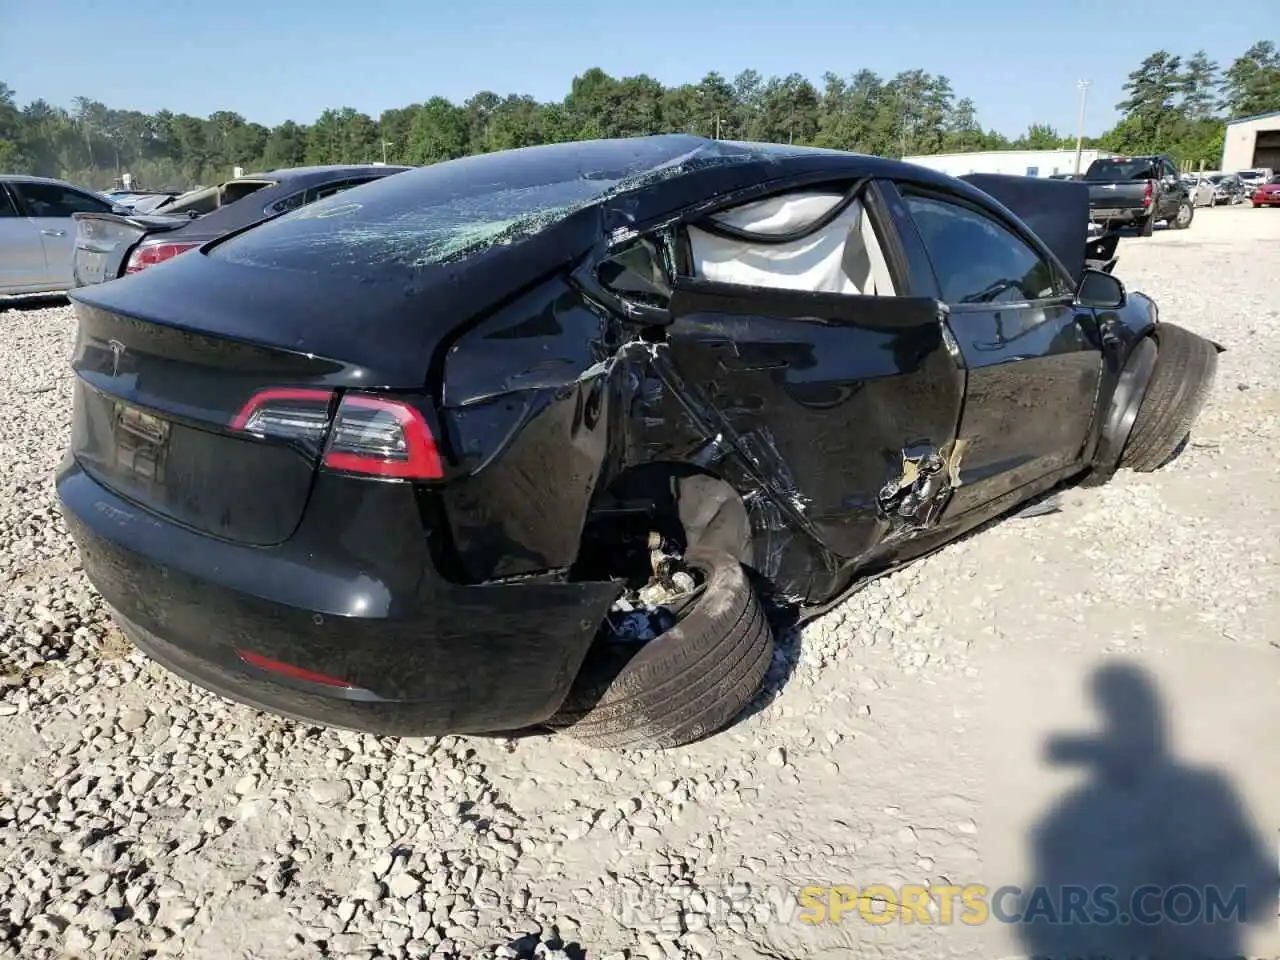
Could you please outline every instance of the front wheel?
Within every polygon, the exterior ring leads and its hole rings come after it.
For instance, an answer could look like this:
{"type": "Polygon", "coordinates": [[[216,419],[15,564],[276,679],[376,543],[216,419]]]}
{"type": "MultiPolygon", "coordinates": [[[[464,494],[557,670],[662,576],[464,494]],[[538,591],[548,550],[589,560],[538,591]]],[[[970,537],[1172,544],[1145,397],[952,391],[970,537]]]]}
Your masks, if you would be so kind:
{"type": "Polygon", "coordinates": [[[1217,348],[1209,341],[1173,324],[1159,323],[1154,333],[1158,352],[1154,370],[1140,405],[1120,461],[1120,466],[1140,472],[1153,472],[1169,460],[1187,437],[1210,392],[1217,369],[1217,348]]]}
{"type": "Polygon", "coordinates": [[[1189,202],[1183,202],[1179,207],[1175,216],[1171,219],[1170,224],[1174,229],[1185,229],[1189,227],[1192,221],[1194,213],[1192,206],[1189,202]]]}

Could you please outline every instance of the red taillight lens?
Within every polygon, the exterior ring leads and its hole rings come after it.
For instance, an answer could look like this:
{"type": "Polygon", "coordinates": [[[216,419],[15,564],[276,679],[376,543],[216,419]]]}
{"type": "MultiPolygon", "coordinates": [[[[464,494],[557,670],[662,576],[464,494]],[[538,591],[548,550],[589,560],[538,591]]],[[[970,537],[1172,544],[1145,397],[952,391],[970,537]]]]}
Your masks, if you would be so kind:
{"type": "Polygon", "coordinates": [[[1143,202],[1145,206],[1150,206],[1153,202],[1153,185],[1151,181],[1148,181],[1145,185],[1143,202]]]}
{"type": "Polygon", "coordinates": [[[407,403],[366,394],[347,394],[340,404],[323,458],[323,466],[331,470],[390,478],[439,479],[443,477],[443,470],[435,440],[423,415],[407,403]]]}
{"type": "Polygon", "coordinates": [[[421,411],[403,401],[358,392],[345,395],[330,423],[334,391],[303,388],[270,388],[255,394],[232,420],[232,429],[259,437],[299,442],[318,451],[325,439],[322,465],[329,470],[380,477],[425,480],[442,479],[443,467],[432,431],[421,411]]]}
{"type": "Polygon", "coordinates": [[[140,272],[148,267],[158,264],[197,247],[199,243],[189,242],[175,242],[173,243],[157,243],[143,244],[134,249],[126,265],[126,275],[140,272]]]}
{"type": "Polygon", "coordinates": [[[329,415],[333,392],[328,390],[297,388],[272,388],[260,392],[248,401],[232,421],[231,428],[262,437],[269,437],[277,439],[310,441],[318,444],[324,437],[329,421],[329,415]]]}

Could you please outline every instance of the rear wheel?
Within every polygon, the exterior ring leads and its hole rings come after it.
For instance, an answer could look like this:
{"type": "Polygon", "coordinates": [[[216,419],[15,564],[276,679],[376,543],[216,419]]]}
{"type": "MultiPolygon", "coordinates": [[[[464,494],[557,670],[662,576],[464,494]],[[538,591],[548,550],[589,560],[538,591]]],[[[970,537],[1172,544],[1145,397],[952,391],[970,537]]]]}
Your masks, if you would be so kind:
{"type": "Polygon", "coordinates": [[[1187,437],[1210,392],[1217,368],[1217,349],[1211,342],[1175,325],[1163,323],[1157,326],[1154,335],[1158,349],[1156,365],[1121,458],[1119,465],[1140,472],[1154,471],[1167,462],[1187,437]]]}
{"type": "Polygon", "coordinates": [[[1179,205],[1177,213],[1170,221],[1170,226],[1176,229],[1185,229],[1190,226],[1194,213],[1191,203],[1185,201],[1179,205]]]}
{"type": "Polygon", "coordinates": [[[603,637],[592,647],[564,703],[547,724],[590,746],[626,749],[669,748],[689,743],[724,728],[748,704],[760,686],[772,660],[773,642],[769,624],[742,565],[730,554],[702,547],[688,550],[683,560],[702,580],[701,593],[684,609],[675,625],[645,643],[625,642],[603,637]]]}

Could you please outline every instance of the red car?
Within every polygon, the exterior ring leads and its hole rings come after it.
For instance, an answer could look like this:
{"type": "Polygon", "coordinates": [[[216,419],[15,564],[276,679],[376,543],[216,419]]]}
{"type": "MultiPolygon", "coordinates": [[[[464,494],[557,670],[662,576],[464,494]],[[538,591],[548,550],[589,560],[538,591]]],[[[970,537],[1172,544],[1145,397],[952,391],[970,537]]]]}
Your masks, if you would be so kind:
{"type": "Polygon", "coordinates": [[[1280,175],[1275,175],[1268,181],[1256,188],[1251,197],[1253,207],[1263,207],[1273,205],[1280,205],[1280,175]]]}

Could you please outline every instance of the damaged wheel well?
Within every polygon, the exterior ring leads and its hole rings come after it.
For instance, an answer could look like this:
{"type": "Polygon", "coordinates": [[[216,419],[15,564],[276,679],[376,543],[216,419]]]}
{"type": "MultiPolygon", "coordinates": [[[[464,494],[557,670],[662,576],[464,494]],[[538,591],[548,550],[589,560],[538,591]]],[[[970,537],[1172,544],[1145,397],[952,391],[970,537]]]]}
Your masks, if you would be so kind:
{"type": "Polygon", "coordinates": [[[594,500],[587,517],[570,579],[587,580],[606,579],[623,573],[630,566],[647,556],[648,535],[655,531],[682,553],[695,545],[723,551],[750,566],[753,562],[751,525],[744,500],[729,482],[700,467],[673,462],[656,462],[633,467],[616,477],[594,500]],[[627,556],[633,549],[639,553],[634,557],[627,556]]]}

